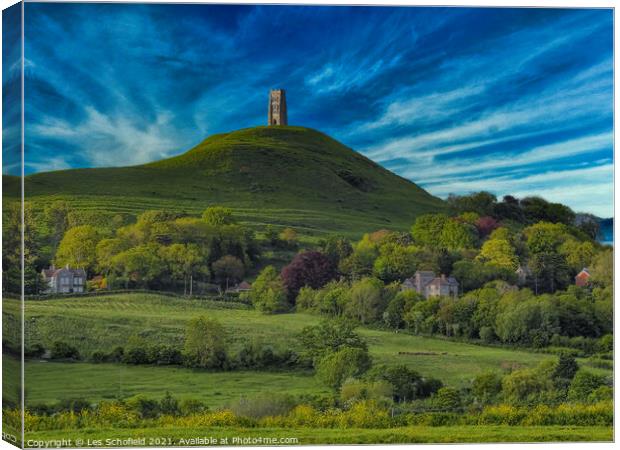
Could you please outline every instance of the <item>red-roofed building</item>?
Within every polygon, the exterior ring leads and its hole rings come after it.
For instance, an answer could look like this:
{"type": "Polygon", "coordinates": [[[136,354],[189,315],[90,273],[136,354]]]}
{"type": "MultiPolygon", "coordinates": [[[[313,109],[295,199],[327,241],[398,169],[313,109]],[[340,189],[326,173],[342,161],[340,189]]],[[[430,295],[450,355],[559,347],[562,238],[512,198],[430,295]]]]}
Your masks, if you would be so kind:
{"type": "Polygon", "coordinates": [[[581,287],[586,286],[589,282],[590,276],[591,276],[588,271],[587,268],[583,268],[575,277],[575,283],[576,285],[581,287]]]}

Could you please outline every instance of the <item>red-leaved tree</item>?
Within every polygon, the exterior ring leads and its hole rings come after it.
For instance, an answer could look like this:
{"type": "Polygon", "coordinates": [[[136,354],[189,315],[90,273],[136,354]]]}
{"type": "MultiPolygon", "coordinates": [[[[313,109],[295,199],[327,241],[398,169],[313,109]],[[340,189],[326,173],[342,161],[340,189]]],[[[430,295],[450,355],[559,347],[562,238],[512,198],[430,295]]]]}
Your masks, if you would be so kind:
{"type": "Polygon", "coordinates": [[[289,265],[285,266],[282,270],[281,275],[284,284],[288,291],[290,300],[294,300],[302,287],[308,286],[314,289],[318,289],[326,284],[335,277],[336,272],[333,264],[327,256],[320,252],[314,251],[308,251],[297,254],[289,265]]]}
{"type": "Polygon", "coordinates": [[[490,216],[483,216],[476,221],[475,225],[481,238],[488,236],[491,232],[500,226],[499,222],[494,218],[490,216]]]}

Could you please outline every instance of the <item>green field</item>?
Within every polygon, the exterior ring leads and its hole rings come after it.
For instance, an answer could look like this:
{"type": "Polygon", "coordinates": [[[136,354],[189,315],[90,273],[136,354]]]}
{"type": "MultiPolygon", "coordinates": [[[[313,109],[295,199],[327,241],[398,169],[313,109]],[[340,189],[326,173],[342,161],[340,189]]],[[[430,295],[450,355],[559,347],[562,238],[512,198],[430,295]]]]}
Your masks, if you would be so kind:
{"type": "MultiPolygon", "coordinates": [[[[77,438],[85,441],[89,439],[111,439],[146,438],[146,445],[163,445],[156,439],[162,439],[167,446],[171,439],[171,445],[189,446],[188,439],[209,437],[219,439],[228,438],[228,445],[262,445],[255,441],[235,443],[234,438],[265,439],[297,439],[296,444],[361,444],[394,443],[464,443],[487,442],[542,442],[613,441],[613,429],[608,427],[537,426],[533,427],[491,426],[450,426],[448,427],[408,427],[385,429],[311,429],[307,428],[289,429],[266,428],[262,429],[188,428],[136,429],[116,429],[32,432],[27,434],[26,440],[34,440],[71,439],[74,443],[77,438]]],[[[281,445],[292,445],[284,440],[281,445]]],[[[268,445],[279,445],[269,441],[268,445]]]]}
{"type": "MultiPolygon", "coordinates": [[[[61,199],[69,201],[73,209],[91,211],[101,214],[136,213],[151,209],[160,209],[198,213],[210,206],[217,204],[235,208],[236,219],[260,230],[266,224],[292,226],[303,235],[314,236],[335,232],[354,237],[366,232],[382,228],[406,230],[410,227],[416,216],[428,212],[437,212],[445,208],[445,203],[404,178],[400,177],[322,133],[303,127],[255,127],[209,137],[194,148],[175,157],[145,165],[119,168],[79,169],[39,173],[25,177],[26,197],[38,210],[51,201],[61,199]]],[[[19,184],[17,177],[3,176],[5,198],[18,198],[19,184]]]]}
{"type": "MultiPolygon", "coordinates": [[[[126,294],[95,297],[26,301],[27,343],[41,342],[47,349],[55,341],[60,340],[75,345],[86,358],[95,350],[109,351],[116,346],[125,344],[131,335],[141,335],[147,342],[182,344],[184,326],[191,317],[204,314],[221,322],[228,331],[228,338],[233,351],[250,338],[282,348],[296,348],[295,335],[304,327],[318,322],[320,317],[307,314],[264,315],[254,310],[213,308],[212,302],[174,298],[149,294],[126,294]]],[[[219,406],[239,396],[271,389],[294,394],[327,392],[310,374],[300,371],[285,372],[267,371],[210,372],[170,366],[133,366],[122,364],[100,364],[39,361],[33,360],[26,364],[27,403],[31,404],[78,397],[96,400],[130,396],[139,393],[161,398],[167,390],[181,398],[196,397],[206,400],[210,406],[219,406]]],[[[502,348],[482,346],[361,327],[358,332],[368,341],[371,355],[376,364],[405,364],[425,375],[439,378],[446,384],[459,387],[467,386],[475,375],[490,370],[500,370],[512,367],[532,367],[544,360],[556,358],[550,355],[502,348]]],[[[4,299],[5,315],[18,306],[17,300],[4,299]]],[[[5,359],[5,367],[10,368],[14,361],[5,359]]],[[[602,369],[590,369],[606,374],[602,369]]]]}

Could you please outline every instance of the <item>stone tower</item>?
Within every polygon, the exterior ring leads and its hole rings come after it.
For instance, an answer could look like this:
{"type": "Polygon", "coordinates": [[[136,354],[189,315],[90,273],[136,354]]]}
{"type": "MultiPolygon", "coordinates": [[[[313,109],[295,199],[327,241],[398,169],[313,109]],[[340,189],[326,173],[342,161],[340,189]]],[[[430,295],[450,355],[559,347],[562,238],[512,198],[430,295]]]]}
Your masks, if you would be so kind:
{"type": "Polygon", "coordinates": [[[271,89],[269,98],[268,121],[268,126],[281,125],[288,126],[287,115],[287,109],[285,91],[284,89],[271,89]]]}

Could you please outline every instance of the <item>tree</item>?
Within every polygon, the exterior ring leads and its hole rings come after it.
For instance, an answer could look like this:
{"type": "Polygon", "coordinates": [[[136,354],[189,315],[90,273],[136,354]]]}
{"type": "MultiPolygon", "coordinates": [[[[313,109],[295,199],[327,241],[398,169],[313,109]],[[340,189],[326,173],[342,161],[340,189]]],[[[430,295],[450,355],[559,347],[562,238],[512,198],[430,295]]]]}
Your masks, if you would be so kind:
{"type": "Polygon", "coordinates": [[[600,387],[605,385],[605,376],[597,375],[585,370],[580,369],[575,375],[570,384],[568,394],[569,400],[586,402],[590,395],[600,387]]]}
{"type": "Polygon", "coordinates": [[[269,224],[266,228],[265,233],[265,237],[271,246],[277,246],[279,242],[279,236],[277,231],[273,225],[269,224]]]}
{"type": "Polygon", "coordinates": [[[441,301],[440,297],[431,297],[429,299],[415,303],[409,310],[405,312],[404,319],[408,328],[412,330],[415,334],[423,334],[421,333],[431,334],[437,331],[437,321],[436,314],[439,310],[441,301]]]}
{"type": "Polygon", "coordinates": [[[230,255],[226,255],[213,263],[212,268],[215,276],[224,286],[226,290],[228,290],[230,281],[237,282],[241,281],[245,272],[245,268],[242,261],[235,257],[230,255]]]}
{"type": "Polygon", "coordinates": [[[333,235],[329,235],[321,244],[321,252],[327,256],[327,257],[332,263],[334,267],[338,267],[339,263],[353,253],[353,248],[349,240],[341,236],[333,235]]]}
{"type": "Polygon", "coordinates": [[[552,293],[559,289],[564,289],[571,282],[570,270],[564,256],[554,252],[548,253],[537,253],[532,256],[529,261],[529,267],[533,275],[536,295],[540,292],[548,292],[552,293]]]}
{"type": "Polygon", "coordinates": [[[527,246],[530,254],[547,253],[555,253],[559,247],[569,236],[566,226],[558,223],[540,222],[524,229],[523,233],[526,238],[527,246]]]}
{"type": "Polygon", "coordinates": [[[574,212],[567,206],[557,203],[551,203],[539,197],[525,197],[519,202],[525,216],[525,219],[532,223],[542,221],[570,225],[574,222],[575,216],[574,212]]]}
{"type": "Polygon", "coordinates": [[[495,204],[497,200],[496,196],[488,192],[482,191],[461,196],[453,195],[454,194],[449,195],[447,201],[451,211],[455,214],[460,214],[466,212],[474,212],[482,216],[491,215],[493,212],[495,204]]]}
{"type": "Polygon", "coordinates": [[[384,370],[381,378],[391,384],[393,389],[393,400],[397,402],[404,402],[416,399],[418,391],[418,386],[421,382],[422,378],[418,372],[410,369],[404,365],[399,365],[397,366],[389,367],[384,370]]]}
{"type": "Polygon", "coordinates": [[[416,256],[418,249],[413,246],[404,246],[397,243],[386,243],[379,248],[379,257],[374,261],[373,270],[374,275],[387,283],[407,278],[415,273],[417,260],[416,256]]]}
{"type": "Polygon", "coordinates": [[[317,325],[305,327],[299,335],[298,338],[300,346],[303,350],[302,356],[316,363],[326,355],[330,353],[334,353],[345,348],[355,348],[363,350],[367,350],[367,344],[354,330],[354,325],[349,321],[342,319],[331,319],[322,321],[317,325]]]}
{"type": "Polygon", "coordinates": [[[91,271],[95,268],[97,261],[96,248],[97,244],[101,238],[101,234],[95,227],[88,225],[82,225],[70,229],[66,232],[59,245],[55,258],[55,263],[60,266],[67,264],[74,268],[82,268],[87,271],[91,271]]]}
{"type": "Polygon", "coordinates": [[[226,341],[226,333],[224,328],[217,320],[209,318],[206,316],[200,316],[194,318],[189,321],[185,332],[184,355],[185,360],[188,365],[193,367],[208,368],[221,368],[226,359],[227,346],[226,341]]]}
{"type": "Polygon", "coordinates": [[[579,369],[579,367],[574,357],[567,353],[561,353],[557,365],[553,373],[553,378],[558,381],[559,384],[563,386],[571,382],[575,375],[579,369]]]}
{"type": "Polygon", "coordinates": [[[235,223],[232,213],[233,213],[232,209],[220,206],[214,206],[208,208],[203,212],[202,217],[204,221],[211,225],[216,226],[229,225],[235,223]]]}
{"type": "Polygon", "coordinates": [[[378,246],[376,242],[374,242],[369,234],[365,234],[362,239],[355,245],[352,253],[347,257],[340,261],[339,270],[341,273],[348,274],[351,279],[358,279],[364,276],[370,275],[372,272],[374,262],[378,256],[378,246]]]}
{"type": "Polygon", "coordinates": [[[19,294],[22,289],[22,274],[24,279],[23,289],[26,294],[36,294],[43,288],[37,268],[41,253],[36,234],[37,222],[30,202],[24,202],[23,206],[16,202],[9,201],[5,199],[3,207],[2,221],[3,227],[3,290],[19,294]],[[24,269],[23,274],[21,270],[22,257],[23,257],[24,269]],[[23,230],[22,227],[22,212],[23,214],[23,230]],[[22,229],[24,238],[22,243],[22,229]]]}
{"type": "Polygon", "coordinates": [[[413,290],[405,290],[397,293],[389,302],[383,314],[383,320],[386,325],[391,328],[397,329],[405,327],[404,315],[406,310],[410,309],[413,304],[420,301],[424,301],[424,297],[420,294],[413,290]]]}
{"type": "Polygon", "coordinates": [[[250,299],[256,308],[265,313],[273,313],[284,312],[290,309],[290,304],[287,300],[287,292],[281,278],[273,266],[267,266],[261,272],[253,284],[248,295],[250,299]]]}
{"type": "Polygon", "coordinates": [[[347,347],[332,353],[328,354],[319,360],[317,367],[317,377],[328,386],[337,391],[344,381],[349,378],[357,378],[367,371],[371,365],[371,359],[366,349],[347,347]]]}
{"type": "Polygon", "coordinates": [[[184,295],[187,295],[187,282],[190,282],[189,296],[193,294],[193,277],[198,274],[208,275],[208,268],[204,263],[205,261],[197,244],[174,244],[161,248],[160,254],[169,271],[174,279],[183,279],[184,283],[184,295]]]}
{"type": "Polygon", "coordinates": [[[289,298],[292,302],[296,297],[302,287],[308,286],[314,289],[318,289],[335,277],[335,268],[327,257],[320,252],[312,251],[298,253],[289,265],[283,268],[281,273],[281,277],[289,295],[289,298]]]}
{"type": "Polygon", "coordinates": [[[383,284],[380,280],[372,278],[365,278],[354,283],[351,287],[349,295],[349,301],[345,307],[345,312],[348,317],[353,318],[364,324],[375,322],[380,319],[386,306],[382,293],[383,284]]]}
{"type": "Polygon", "coordinates": [[[604,250],[594,257],[591,269],[591,280],[594,284],[605,287],[613,287],[613,251],[611,250],[604,250]]]}
{"type": "Polygon", "coordinates": [[[494,402],[501,391],[502,387],[502,380],[501,376],[493,372],[486,372],[488,373],[481,374],[475,377],[472,383],[472,392],[477,401],[481,403],[486,404],[494,402]]]}
{"type": "Polygon", "coordinates": [[[485,264],[478,260],[472,261],[463,259],[457,262],[453,266],[452,274],[459,282],[461,288],[465,292],[480,288],[490,281],[497,280],[502,280],[513,283],[516,279],[515,271],[489,264],[485,264]]]}
{"type": "Polygon", "coordinates": [[[509,270],[515,271],[519,265],[519,261],[514,248],[508,240],[498,239],[489,239],[482,246],[480,253],[476,259],[485,263],[509,270]]]}
{"type": "Polygon", "coordinates": [[[68,202],[59,200],[50,203],[45,206],[43,212],[43,219],[45,224],[49,230],[50,242],[52,248],[52,252],[55,252],[66,231],[69,227],[68,216],[70,208],[68,202]]]}
{"type": "Polygon", "coordinates": [[[99,241],[95,249],[97,261],[97,269],[106,275],[113,269],[112,261],[113,257],[129,248],[126,242],[121,239],[115,238],[103,239],[99,241]]]}
{"type": "Polygon", "coordinates": [[[580,242],[575,239],[567,239],[559,248],[559,253],[563,255],[571,269],[575,272],[578,272],[585,267],[589,267],[594,257],[595,251],[593,243],[588,241],[580,242]]]}
{"type": "Polygon", "coordinates": [[[477,219],[474,224],[478,232],[480,237],[483,238],[487,236],[500,226],[499,222],[493,217],[489,216],[485,216],[477,219]]]}
{"type": "Polygon", "coordinates": [[[495,331],[503,342],[527,344],[537,347],[543,347],[548,344],[552,336],[560,331],[559,312],[551,296],[532,297],[530,290],[522,290],[513,296],[509,294],[504,296],[500,303],[500,311],[497,315],[495,327],[495,331]]]}
{"type": "Polygon", "coordinates": [[[298,243],[297,240],[298,239],[297,232],[289,227],[282,230],[279,236],[280,241],[288,248],[292,249],[296,248],[298,243]]]}
{"type": "Polygon", "coordinates": [[[516,404],[524,402],[528,397],[536,395],[551,388],[550,380],[544,378],[536,369],[521,369],[513,372],[503,377],[502,382],[502,392],[506,400],[512,403],[516,404]]]}
{"type": "Polygon", "coordinates": [[[161,245],[152,243],[131,248],[118,254],[112,258],[111,265],[115,271],[123,274],[126,278],[140,285],[148,286],[152,281],[157,280],[165,269],[165,265],[160,256],[160,251],[161,245]]]}
{"type": "Polygon", "coordinates": [[[459,222],[455,220],[447,220],[444,225],[439,236],[439,241],[440,247],[450,250],[459,250],[473,248],[475,245],[474,227],[468,224],[459,222]]]}
{"type": "Polygon", "coordinates": [[[445,410],[452,411],[460,408],[462,403],[461,397],[459,391],[454,388],[448,387],[442,387],[437,393],[435,399],[435,403],[440,409],[445,410]]]}
{"type": "Polygon", "coordinates": [[[411,233],[414,240],[418,244],[430,247],[437,247],[441,246],[440,236],[443,230],[444,226],[450,219],[444,214],[426,214],[417,218],[412,228],[411,233]]]}

